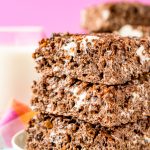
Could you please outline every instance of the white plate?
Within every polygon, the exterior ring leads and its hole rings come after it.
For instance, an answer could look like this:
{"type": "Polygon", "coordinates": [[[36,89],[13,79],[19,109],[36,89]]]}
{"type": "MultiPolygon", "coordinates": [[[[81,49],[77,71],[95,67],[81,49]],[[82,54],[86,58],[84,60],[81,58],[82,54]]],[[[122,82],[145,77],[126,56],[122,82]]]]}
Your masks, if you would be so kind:
{"type": "Polygon", "coordinates": [[[14,150],[24,150],[25,146],[25,144],[26,134],[24,130],[23,130],[21,131],[20,131],[14,135],[11,142],[12,142],[12,147],[13,145],[14,150]]]}

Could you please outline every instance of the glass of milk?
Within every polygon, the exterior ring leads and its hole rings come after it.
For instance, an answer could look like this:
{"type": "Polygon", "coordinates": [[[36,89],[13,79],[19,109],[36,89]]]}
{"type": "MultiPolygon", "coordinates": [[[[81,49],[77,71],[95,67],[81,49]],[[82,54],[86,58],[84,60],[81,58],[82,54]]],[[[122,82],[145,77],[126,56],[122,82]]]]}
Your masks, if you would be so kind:
{"type": "Polygon", "coordinates": [[[43,30],[41,27],[0,27],[0,118],[3,112],[7,109],[7,108],[12,99],[14,99],[19,100],[28,104],[30,100],[31,96],[31,89],[32,81],[37,78],[37,74],[34,68],[35,66],[34,61],[32,58],[32,54],[34,51],[38,46],[38,42],[44,37],[43,30]]]}

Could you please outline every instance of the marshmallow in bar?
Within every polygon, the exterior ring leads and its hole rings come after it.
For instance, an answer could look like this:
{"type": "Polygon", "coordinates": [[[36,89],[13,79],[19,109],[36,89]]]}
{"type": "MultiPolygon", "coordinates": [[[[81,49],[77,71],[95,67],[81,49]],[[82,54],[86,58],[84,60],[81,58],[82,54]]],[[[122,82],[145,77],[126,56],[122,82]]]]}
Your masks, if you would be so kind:
{"type": "Polygon", "coordinates": [[[136,36],[140,37],[146,35],[150,35],[150,25],[150,5],[146,5],[139,3],[120,2],[118,3],[112,2],[114,3],[107,3],[88,7],[90,8],[85,8],[81,13],[81,26],[85,29],[90,32],[112,32],[116,31],[120,32],[121,35],[136,36]]]}
{"type": "Polygon", "coordinates": [[[60,77],[67,76],[84,81],[92,83],[97,83],[110,85],[123,84],[137,78],[141,75],[150,71],[150,41],[148,37],[140,38],[122,37],[116,34],[91,34],[85,35],[59,34],[55,34],[50,38],[44,39],[40,42],[39,47],[35,52],[33,56],[37,64],[36,68],[42,75],[47,73],[50,75],[60,77]]]}
{"type": "Polygon", "coordinates": [[[29,150],[102,150],[106,149],[117,150],[148,150],[150,146],[150,128],[149,126],[150,122],[150,118],[146,118],[142,120],[139,120],[135,123],[131,123],[117,127],[111,128],[109,129],[94,125],[78,120],[71,118],[67,118],[60,116],[52,116],[54,115],[47,116],[42,114],[35,117],[30,121],[27,130],[27,134],[26,149],[29,150]]]}
{"type": "Polygon", "coordinates": [[[76,117],[79,119],[89,122],[93,124],[100,124],[103,126],[110,127],[123,124],[130,122],[135,122],[139,119],[143,118],[146,116],[150,116],[150,74],[147,74],[137,80],[133,80],[127,84],[111,86],[98,84],[93,84],[74,79],[70,79],[69,77],[59,78],[60,77],[43,76],[39,81],[35,81],[33,87],[32,85],[33,94],[31,102],[32,108],[35,111],[41,112],[47,114],[51,114],[76,117]]]}

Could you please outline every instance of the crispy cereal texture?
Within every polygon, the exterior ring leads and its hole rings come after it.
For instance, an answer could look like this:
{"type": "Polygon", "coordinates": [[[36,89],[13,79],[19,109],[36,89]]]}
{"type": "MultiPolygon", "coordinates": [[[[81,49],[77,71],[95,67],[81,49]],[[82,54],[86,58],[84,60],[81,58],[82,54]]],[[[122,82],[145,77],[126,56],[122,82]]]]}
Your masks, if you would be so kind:
{"type": "Polygon", "coordinates": [[[100,83],[110,85],[123,84],[135,78],[137,78],[142,74],[150,71],[150,42],[148,38],[143,38],[139,39],[126,37],[121,37],[115,34],[100,34],[80,35],[60,34],[56,35],[56,33],[52,38],[46,39],[41,41],[39,47],[35,52],[33,56],[37,64],[36,69],[43,74],[47,74],[59,77],[68,76],[84,81],[94,83],[100,83]]]}
{"type": "Polygon", "coordinates": [[[133,80],[133,81],[124,85],[110,86],[97,84],[93,84],[73,79],[67,78],[60,78],[56,77],[44,76],[38,81],[34,83],[32,88],[33,92],[32,101],[32,107],[34,111],[43,112],[41,113],[60,115],[77,117],[79,119],[89,122],[93,124],[100,124],[104,126],[110,127],[123,124],[130,122],[136,122],[137,120],[149,115],[150,115],[150,75],[146,74],[146,75],[137,80],[133,80]]]}
{"type": "Polygon", "coordinates": [[[132,123],[109,129],[94,125],[70,118],[59,117],[57,116],[51,116],[53,115],[48,116],[41,114],[43,115],[38,116],[31,120],[27,129],[27,141],[26,146],[27,144],[27,150],[103,150],[107,149],[116,150],[148,150],[150,145],[149,141],[150,137],[149,118],[146,118],[135,123],[132,123]]]}
{"type": "MultiPolygon", "coordinates": [[[[81,26],[85,29],[90,32],[110,32],[117,31],[122,27],[127,24],[135,26],[150,26],[150,21],[149,23],[150,17],[150,5],[145,5],[138,3],[132,3],[122,2],[120,3],[113,3],[101,4],[96,6],[92,6],[83,10],[81,13],[81,26]]],[[[143,29],[143,33],[146,34],[144,27],[143,29]]]]}

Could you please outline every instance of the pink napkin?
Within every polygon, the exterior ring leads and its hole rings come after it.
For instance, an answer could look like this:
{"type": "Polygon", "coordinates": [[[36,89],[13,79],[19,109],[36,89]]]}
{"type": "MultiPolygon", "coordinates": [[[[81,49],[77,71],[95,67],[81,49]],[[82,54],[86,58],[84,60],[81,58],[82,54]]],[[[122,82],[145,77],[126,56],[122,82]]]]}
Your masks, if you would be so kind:
{"type": "Polygon", "coordinates": [[[29,108],[29,107],[22,103],[18,101],[14,100],[13,100],[11,104],[11,106],[7,111],[0,121],[0,149],[8,148],[11,147],[11,140],[14,134],[15,134],[19,131],[25,128],[25,127],[27,123],[34,114],[29,108]]]}

